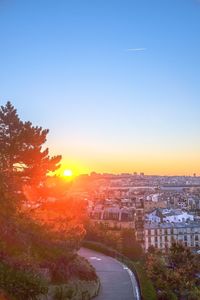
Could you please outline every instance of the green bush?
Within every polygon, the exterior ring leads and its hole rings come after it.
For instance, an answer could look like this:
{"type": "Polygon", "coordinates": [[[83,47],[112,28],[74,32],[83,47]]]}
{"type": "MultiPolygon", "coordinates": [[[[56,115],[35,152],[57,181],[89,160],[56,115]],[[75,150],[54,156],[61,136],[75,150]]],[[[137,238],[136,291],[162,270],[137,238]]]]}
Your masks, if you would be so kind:
{"type": "Polygon", "coordinates": [[[62,300],[71,299],[74,293],[74,290],[70,288],[68,289],[63,288],[62,286],[57,286],[59,287],[56,287],[54,295],[54,300],[62,300]]]}
{"type": "Polygon", "coordinates": [[[8,295],[13,296],[14,296],[14,299],[19,300],[36,300],[38,295],[45,295],[48,291],[48,286],[46,281],[38,274],[30,270],[13,267],[13,266],[3,262],[0,262],[0,289],[4,290],[8,295]]]}
{"type": "Polygon", "coordinates": [[[77,256],[77,257],[73,262],[69,264],[70,272],[71,273],[73,277],[77,278],[80,280],[90,281],[97,280],[98,277],[94,268],[85,258],[77,256]]]}
{"type": "Polygon", "coordinates": [[[97,280],[97,276],[95,270],[89,263],[85,258],[81,257],[81,259],[77,254],[72,261],[68,261],[61,257],[59,260],[57,260],[55,264],[53,269],[51,269],[52,281],[54,284],[57,283],[65,283],[72,278],[76,278],[76,279],[89,281],[92,280],[97,280]]]}
{"type": "Polygon", "coordinates": [[[177,296],[171,291],[169,290],[167,291],[165,291],[161,292],[158,296],[158,300],[178,300],[177,296]]]}

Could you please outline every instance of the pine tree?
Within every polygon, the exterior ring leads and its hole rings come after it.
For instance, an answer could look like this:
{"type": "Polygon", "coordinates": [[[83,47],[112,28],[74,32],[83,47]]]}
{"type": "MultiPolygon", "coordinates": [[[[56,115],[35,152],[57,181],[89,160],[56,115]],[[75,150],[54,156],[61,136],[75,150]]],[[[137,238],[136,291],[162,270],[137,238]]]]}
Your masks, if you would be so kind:
{"type": "Polygon", "coordinates": [[[0,186],[0,192],[8,192],[21,193],[23,185],[32,185],[39,186],[50,171],[54,171],[59,167],[59,163],[61,159],[61,156],[50,157],[48,148],[43,148],[46,141],[46,138],[49,131],[48,129],[41,129],[43,127],[33,126],[31,122],[25,122],[21,121],[14,106],[8,101],[5,106],[0,106],[0,177],[2,178],[0,186]]]}

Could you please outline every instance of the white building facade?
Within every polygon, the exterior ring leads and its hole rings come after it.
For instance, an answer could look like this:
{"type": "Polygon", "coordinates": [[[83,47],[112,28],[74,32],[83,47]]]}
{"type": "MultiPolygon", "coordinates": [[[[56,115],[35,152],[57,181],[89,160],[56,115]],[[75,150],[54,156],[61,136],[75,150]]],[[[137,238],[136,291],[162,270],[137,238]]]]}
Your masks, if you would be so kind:
{"type": "Polygon", "coordinates": [[[164,252],[171,247],[173,241],[181,242],[186,246],[193,248],[200,249],[200,222],[192,222],[184,223],[186,222],[168,223],[155,223],[149,222],[151,223],[145,223],[144,230],[144,248],[146,252],[151,245],[163,251],[164,252]]]}

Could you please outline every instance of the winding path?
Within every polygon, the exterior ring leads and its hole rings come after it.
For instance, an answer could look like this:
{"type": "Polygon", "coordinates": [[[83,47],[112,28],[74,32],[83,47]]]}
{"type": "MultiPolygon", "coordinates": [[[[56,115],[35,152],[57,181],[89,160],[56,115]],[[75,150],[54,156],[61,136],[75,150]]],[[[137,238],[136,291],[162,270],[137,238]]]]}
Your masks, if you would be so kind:
{"type": "Polygon", "coordinates": [[[93,266],[96,270],[98,276],[99,276],[101,283],[101,287],[98,295],[94,300],[140,300],[140,295],[138,285],[135,277],[133,273],[126,266],[114,259],[110,257],[95,251],[84,248],[79,249],[79,254],[89,260],[89,261],[93,266]]]}

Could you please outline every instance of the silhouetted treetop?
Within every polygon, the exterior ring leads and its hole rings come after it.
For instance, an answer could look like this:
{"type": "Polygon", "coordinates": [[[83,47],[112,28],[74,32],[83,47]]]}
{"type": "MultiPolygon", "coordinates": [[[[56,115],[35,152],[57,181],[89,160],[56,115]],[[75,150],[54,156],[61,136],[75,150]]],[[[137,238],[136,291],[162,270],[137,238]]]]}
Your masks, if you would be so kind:
{"type": "Polygon", "coordinates": [[[12,102],[7,102],[5,106],[0,106],[0,173],[4,174],[7,178],[12,178],[16,177],[27,184],[40,183],[49,172],[58,169],[61,158],[61,156],[56,156],[50,157],[48,148],[43,148],[46,141],[49,130],[37,126],[33,126],[31,122],[24,122],[18,117],[17,111],[11,103],[12,102]]]}

